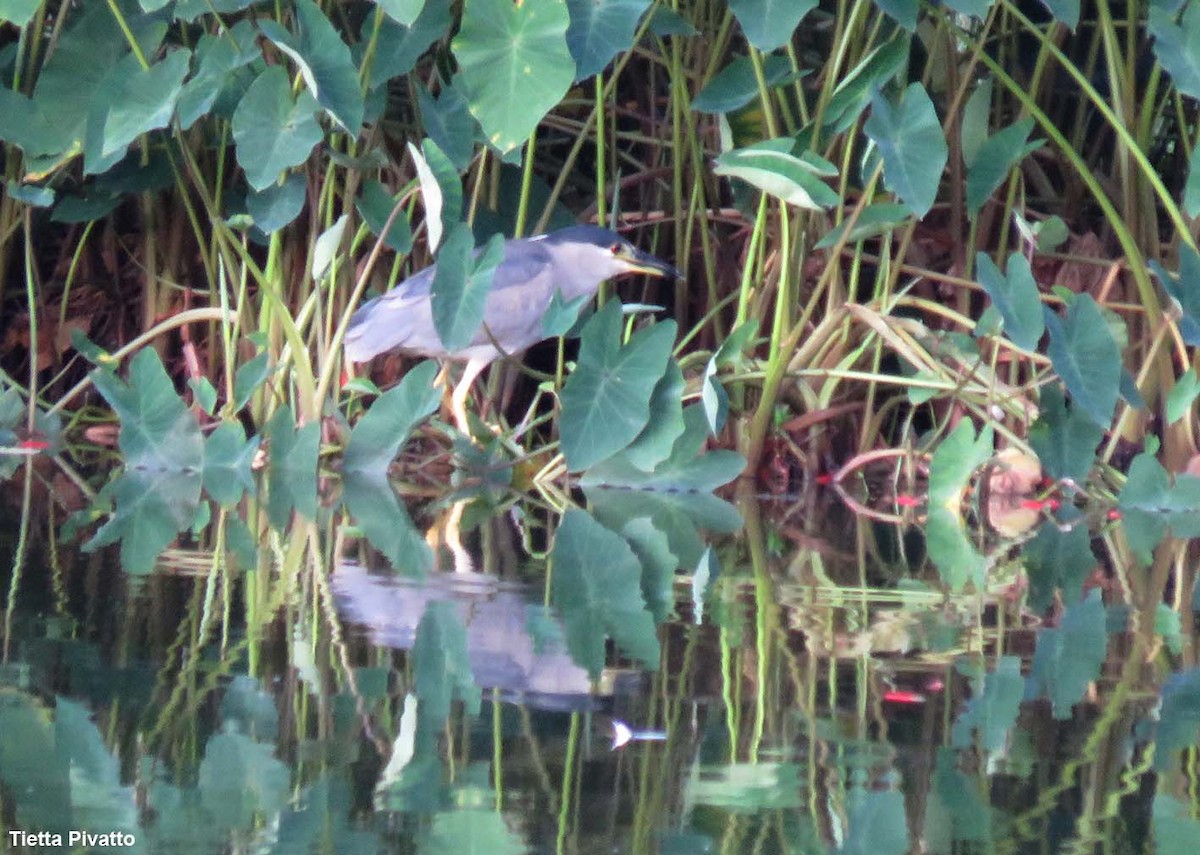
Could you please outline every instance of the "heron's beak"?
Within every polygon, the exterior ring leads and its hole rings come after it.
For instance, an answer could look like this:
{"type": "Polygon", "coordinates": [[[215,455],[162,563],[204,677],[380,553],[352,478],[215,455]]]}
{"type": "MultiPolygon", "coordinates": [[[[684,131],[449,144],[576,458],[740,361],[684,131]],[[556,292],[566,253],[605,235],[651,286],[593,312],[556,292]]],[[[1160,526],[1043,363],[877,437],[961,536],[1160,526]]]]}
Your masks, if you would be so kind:
{"type": "Polygon", "coordinates": [[[631,272],[666,278],[682,279],[683,275],[678,269],[650,254],[635,248],[623,257],[623,260],[631,272]]]}

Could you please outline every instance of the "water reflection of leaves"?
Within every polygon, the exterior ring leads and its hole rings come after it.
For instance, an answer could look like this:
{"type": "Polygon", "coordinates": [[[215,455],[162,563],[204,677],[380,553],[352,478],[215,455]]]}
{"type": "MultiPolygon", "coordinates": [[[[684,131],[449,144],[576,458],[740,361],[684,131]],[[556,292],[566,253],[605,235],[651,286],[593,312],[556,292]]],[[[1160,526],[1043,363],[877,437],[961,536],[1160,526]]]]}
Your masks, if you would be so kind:
{"type": "Polygon", "coordinates": [[[127,469],[101,491],[98,501],[112,500],[113,513],[83,548],[89,551],[120,541],[122,567],[130,574],[145,574],[151,572],[158,556],[195,517],[201,494],[201,474],[197,471],[127,469]]]}
{"type": "Polygon", "coordinates": [[[1107,652],[1107,639],[1105,609],[1098,590],[1092,590],[1086,598],[1065,610],[1059,627],[1043,630],[1039,636],[1029,679],[1027,697],[1050,696],[1055,719],[1069,718],[1073,705],[1082,699],[1089,684],[1098,678],[1107,652]]]}
{"type": "Polygon", "coordinates": [[[308,518],[315,518],[318,506],[317,471],[320,432],[320,425],[314,422],[295,429],[295,419],[289,406],[285,405],[278,409],[265,428],[270,448],[267,505],[268,518],[272,526],[281,530],[287,527],[292,509],[308,518]]]}
{"type": "Polygon", "coordinates": [[[588,671],[593,678],[598,677],[605,661],[605,639],[610,636],[624,652],[654,669],[658,667],[660,651],[653,618],[641,594],[642,566],[626,541],[581,510],[573,509],[566,512],[556,533],[552,555],[553,571],[551,591],[554,604],[563,615],[568,646],[574,660],[588,671]]]}
{"type": "Polygon", "coordinates": [[[346,473],[343,483],[343,496],[347,509],[370,543],[384,555],[395,570],[402,573],[419,575],[428,572],[433,565],[433,556],[429,546],[414,526],[405,507],[400,501],[387,479],[385,472],[368,473],[352,471],[346,473]]]}
{"type": "Polygon", "coordinates": [[[415,692],[421,702],[421,725],[437,730],[445,722],[450,713],[451,702],[456,696],[465,702],[469,715],[479,714],[481,692],[473,677],[468,654],[466,630],[452,603],[435,600],[427,605],[417,630],[413,651],[415,678],[415,692]]]}

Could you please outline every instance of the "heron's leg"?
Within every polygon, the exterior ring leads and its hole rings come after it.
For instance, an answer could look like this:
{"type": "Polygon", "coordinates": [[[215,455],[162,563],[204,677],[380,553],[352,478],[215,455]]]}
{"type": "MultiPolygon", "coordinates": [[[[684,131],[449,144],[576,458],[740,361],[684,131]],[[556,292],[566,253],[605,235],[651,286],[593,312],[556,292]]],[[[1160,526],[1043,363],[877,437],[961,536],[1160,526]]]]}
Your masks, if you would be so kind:
{"type": "Polygon", "coordinates": [[[472,383],[489,363],[491,359],[483,359],[471,358],[465,365],[462,377],[452,393],[452,409],[458,429],[466,434],[470,435],[465,404],[472,383]]]}

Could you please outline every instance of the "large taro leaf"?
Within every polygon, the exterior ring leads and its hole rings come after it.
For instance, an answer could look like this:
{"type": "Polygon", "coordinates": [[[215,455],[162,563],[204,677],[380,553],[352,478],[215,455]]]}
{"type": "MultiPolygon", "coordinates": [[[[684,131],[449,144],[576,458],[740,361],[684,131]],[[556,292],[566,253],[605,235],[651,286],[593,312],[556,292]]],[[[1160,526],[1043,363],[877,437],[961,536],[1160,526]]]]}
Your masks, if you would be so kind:
{"type": "MultiPolygon", "coordinates": [[[[711,78],[691,102],[691,110],[708,113],[728,113],[739,109],[759,97],[758,83],[754,66],[750,57],[745,56],[737,58],[711,78]]],[[[762,72],[765,85],[772,88],[782,83],[792,71],[790,60],[784,54],[770,54],[762,57],[762,72]]]]}
{"type": "Polygon", "coordinates": [[[1167,395],[1165,409],[1166,423],[1172,425],[1191,414],[1193,405],[1200,395],[1200,379],[1194,367],[1189,367],[1184,373],[1177,378],[1167,395]]]}
{"type": "Polygon", "coordinates": [[[440,389],[433,383],[438,368],[433,361],[426,361],[412,368],[398,385],[381,395],[356,424],[347,442],[343,462],[344,472],[385,474],[388,467],[415,426],[436,408],[440,400],[440,389]]]}
{"type": "Polygon", "coordinates": [[[205,442],[202,478],[204,489],[222,506],[229,507],[237,503],[245,491],[253,491],[255,487],[251,465],[259,447],[261,438],[255,435],[248,440],[239,420],[223,421],[209,436],[205,442]]]}
{"type": "Polygon", "coordinates": [[[684,565],[670,550],[667,532],[657,527],[651,518],[643,517],[630,520],[619,532],[633,551],[642,567],[641,585],[644,601],[656,624],[666,620],[675,605],[674,588],[675,572],[684,565]]]}
{"type": "Polygon", "coordinates": [[[1029,441],[1047,473],[1054,478],[1067,478],[1081,484],[1085,482],[1096,458],[1095,451],[1104,434],[1104,429],[1096,424],[1077,405],[1067,409],[1065,396],[1057,386],[1049,386],[1042,390],[1039,417],[1030,430],[1029,441]]]}
{"type": "Polygon", "coordinates": [[[379,0],[378,5],[389,17],[403,25],[411,25],[419,16],[423,10],[427,0],[379,0]]]}
{"type": "Polygon", "coordinates": [[[1179,25],[1175,25],[1173,13],[1161,4],[1151,3],[1148,11],[1147,28],[1154,41],[1153,50],[1160,64],[1171,76],[1172,80],[1179,91],[1194,98],[1200,98],[1200,4],[1188,3],[1179,25]]]}
{"type": "Polygon", "coordinates": [[[1076,406],[1089,416],[1098,426],[1107,429],[1111,422],[1120,387],[1122,368],[1119,347],[1099,307],[1089,294],[1081,294],[1073,299],[1063,320],[1047,307],[1043,310],[1050,335],[1048,351],[1053,367],[1062,379],[1076,406]]]}
{"type": "Polygon", "coordinates": [[[982,20],[986,17],[991,6],[990,0],[947,0],[947,5],[952,9],[964,15],[973,16],[982,20]]]}
{"type": "MultiPolygon", "coordinates": [[[[1200,669],[1192,669],[1168,676],[1162,687],[1162,702],[1156,736],[1155,767],[1160,770],[1176,768],[1179,762],[1178,751],[1200,744],[1200,669]]],[[[1194,838],[1189,843],[1194,849],[1194,838]]]]}
{"type": "Polygon", "coordinates": [[[233,116],[232,129],[237,149],[237,159],[245,172],[247,181],[255,190],[262,190],[273,184],[283,170],[303,163],[324,135],[314,115],[319,106],[308,90],[302,90],[296,100],[292,99],[290,82],[286,71],[281,66],[270,66],[258,75],[241,100],[233,116]]]}
{"type": "MultiPolygon", "coordinates": [[[[45,133],[36,135],[36,153],[47,157],[25,164],[28,172],[51,167],[54,162],[82,150],[86,125],[91,106],[119,60],[131,52],[118,24],[118,16],[108,4],[88,4],[63,32],[41,70],[33,94],[33,107],[46,124],[45,133]]],[[[153,55],[166,32],[166,16],[142,14],[133,0],[121,0],[115,6],[145,56],[153,55]]],[[[6,122],[0,117],[0,129],[6,122]]]]}
{"type": "MultiPolygon", "coordinates": [[[[52,708],[29,692],[11,687],[19,681],[10,677],[11,684],[0,691],[0,778],[9,800],[8,811],[23,828],[34,828],[66,837],[69,831],[138,833],[139,828],[132,787],[121,784],[121,764],[105,744],[105,740],[86,705],[59,695],[52,708]]],[[[6,851],[16,851],[16,847],[6,847],[6,851]]]]}
{"type": "Polygon", "coordinates": [[[478,124],[472,115],[461,86],[453,82],[442,85],[436,99],[423,87],[418,87],[417,94],[420,113],[426,134],[444,153],[454,167],[456,179],[458,172],[466,169],[471,162],[479,133],[478,124]]]}
{"type": "Polygon", "coordinates": [[[40,155],[54,155],[58,150],[59,138],[55,130],[36,102],[18,92],[0,86],[0,140],[22,149],[28,158],[40,155]]]}
{"type": "Polygon", "coordinates": [[[594,487],[587,487],[585,491],[591,513],[600,524],[613,531],[623,531],[633,522],[640,519],[649,519],[654,528],[665,533],[669,550],[676,558],[680,567],[693,567],[699,564],[707,548],[701,530],[717,534],[732,534],[742,527],[742,518],[735,507],[714,495],[706,493],[676,493],[594,487]]]}
{"type": "Polygon", "coordinates": [[[272,184],[262,191],[247,194],[246,201],[247,212],[253,219],[255,225],[265,234],[271,234],[292,222],[301,212],[307,197],[306,191],[307,185],[303,175],[298,172],[290,173],[282,184],[272,184]]]}
{"type": "Polygon", "coordinates": [[[877,145],[883,158],[885,183],[909,208],[918,218],[925,216],[933,205],[943,170],[948,160],[948,147],[932,101],[921,82],[914,82],[905,90],[898,103],[893,104],[877,93],[872,100],[872,114],[864,125],[864,131],[877,145]]]}
{"type": "MultiPolygon", "coordinates": [[[[1191,798],[1177,796],[1164,789],[1158,789],[1152,800],[1152,820],[1150,827],[1157,855],[1191,855],[1195,848],[1195,841],[1200,838],[1200,821],[1194,817],[1191,798]]],[[[1172,754],[1168,755],[1159,748],[1154,757],[1157,766],[1164,771],[1179,759],[1172,754]]]]}
{"type": "Polygon", "coordinates": [[[1004,321],[1004,333],[1017,346],[1027,351],[1034,351],[1044,331],[1045,325],[1038,288],[1027,259],[1019,253],[1012,253],[1009,257],[1005,275],[998,268],[986,253],[977,253],[978,278],[1004,321]]]}
{"type": "Polygon", "coordinates": [[[428,244],[431,251],[437,251],[441,243],[443,233],[452,231],[460,222],[462,203],[462,185],[457,171],[453,164],[432,139],[425,139],[419,150],[412,142],[408,142],[408,150],[413,159],[425,206],[427,228],[429,233],[428,244]]]}
{"type": "Polygon", "coordinates": [[[840,81],[834,91],[825,114],[824,125],[836,132],[842,132],[857,120],[876,91],[907,67],[910,39],[896,36],[867,55],[840,81]]]}
{"type": "Polygon", "coordinates": [[[664,39],[673,36],[689,37],[698,35],[699,31],[684,16],[667,6],[656,4],[651,11],[651,17],[649,25],[649,32],[664,39]]]}
{"type": "Polygon", "coordinates": [[[463,700],[469,714],[477,714],[480,708],[481,694],[470,667],[467,632],[452,601],[432,601],[427,606],[418,626],[411,657],[415,680],[415,692],[422,705],[422,723],[428,718],[429,726],[436,728],[449,717],[452,700],[457,697],[463,700]]]}
{"type": "Polygon", "coordinates": [[[0,21],[12,23],[18,28],[22,28],[30,21],[41,4],[40,0],[3,0],[0,4],[0,21]]]}
{"type": "Polygon", "coordinates": [[[1200,537],[1200,478],[1185,473],[1178,476],[1172,485],[1171,477],[1149,450],[1136,456],[1130,466],[1126,481],[1118,497],[1118,504],[1122,513],[1125,535],[1130,547],[1144,564],[1149,564],[1154,549],[1165,534],[1168,524],[1177,537],[1200,537]]]}
{"type": "Polygon", "coordinates": [[[955,593],[962,591],[969,581],[978,589],[982,589],[987,562],[985,557],[976,549],[967,536],[961,514],[942,505],[935,505],[931,502],[925,526],[926,548],[930,559],[935,565],[943,582],[955,593]]]}
{"type": "Polygon", "coordinates": [[[114,509],[109,519],[83,547],[86,552],[120,541],[121,565],[125,572],[136,576],[150,573],[158,556],[195,518],[200,499],[201,475],[195,470],[129,468],[103,490],[100,498],[111,498],[114,509]]]}
{"type": "Polygon", "coordinates": [[[173,11],[175,20],[191,22],[202,15],[213,13],[220,15],[228,15],[246,9],[258,0],[176,0],[173,11]]]}
{"type": "Polygon", "coordinates": [[[566,4],[559,0],[526,0],[520,4],[507,0],[465,0],[460,29],[452,45],[472,113],[480,123],[490,143],[504,153],[524,143],[546,113],[560,101],[575,78],[576,65],[567,46],[565,35],[570,22],[566,4]]]}
{"type": "Polygon", "coordinates": [[[180,127],[185,130],[211,109],[224,89],[234,83],[238,70],[261,58],[261,53],[256,44],[257,33],[249,20],[243,20],[220,34],[206,34],[200,37],[195,52],[197,71],[183,86],[178,103],[178,118],[180,127]]]}
{"type": "Polygon", "coordinates": [[[960,121],[960,137],[962,160],[969,170],[978,156],[980,150],[988,139],[988,132],[990,127],[993,86],[993,78],[987,77],[980,80],[962,110],[960,121]]]}
{"type": "Polygon", "coordinates": [[[985,203],[1004,181],[1010,171],[1030,153],[1040,147],[1041,142],[1027,143],[1028,138],[1033,126],[1033,118],[1027,117],[997,132],[982,143],[973,161],[968,167],[965,194],[967,209],[972,218],[976,217],[985,203]]]}
{"type": "Polygon", "coordinates": [[[915,32],[917,24],[917,15],[919,8],[918,0],[873,0],[877,6],[906,30],[911,33],[915,32]]]}
{"type": "MultiPolygon", "coordinates": [[[[924,827],[918,832],[931,851],[949,851],[955,844],[970,849],[972,844],[985,851],[992,848],[996,833],[993,829],[994,815],[989,803],[987,789],[979,786],[975,778],[964,772],[961,767],[962,749],[944,745],[937,750],[936,760],[927,796],[924,827]]],[[[1024,731],[1017,730],[1017,735],[1024,735],[1024,731]]]]}
{"type": "Polygon", "coordinates": [[[567,45],[576,63],[576,81],[590,78],[605,68],[617,54],[631,49],[640,19],[651,4],[651,0],[609,0],[599,3],[594,0],[566,0],[571,22],[566,33],[567,45]]]}
{"type": "Polygon", "coordinates": [[[646,490],[677,492],[709,492],[735,479],[744,471],[746,462],[740,454],[727,450],[703,451],[709,429],[702,405],[694,405],[683,411],[684,430],[671,444],[669,454],[648,470],[636,466],[628,450],[619,452],[589,468],[580,478],[581,486],[625,487],[646,490]]]}
{"type": "Polygon", "coordinates": [[[203,440],[198,423],[178,395],[157,354],[153,349],[145,348],[131,360],[128,384],[122,381],[111,370],[100,368],[92,372],[92,381],[121,421],[118,443],[129,468],[159,471],[199,471],[203,462],[203,440]]]}
{"type": "Polygon", "coordinates": [[[974,696],[955,722],[952,731],[952,740],[955,747],[961,749],[970,748],[973,743],[972,734],[977,732],[980,746],[986,751],[997,752],[1004,748],[1008,734],[1016,722],[1023,693],[1023,683],[1020,658],[1015,656],[1001,656],[991,674],[987,674],[974,696]]]}
{"type": "Polygon", "coordinates": [[[53,713],[44,700],[9,684],[0,689],[0,780],[11,795],[9,808],[16,821],[24,827],[66,832],[73,824],[70,760],[56,751],[53,713]]]}
{"type": "Polygon", "coordinates": [[[965,418],[939,445],[931,458],[928,490],[930,507],[943,507],[957,512],[964,492],[973,473],[991,456],[993,449],[993,431],[990,425],[984,427],[976,438],[973,424],[965,418]]]}
{"type": "Polygon", "coordinates": [[[1043,630],[1039,637],[1028,681],[1026,697],[1049,696],[1055,719],[1065,719],[1070,716],[1072,706],[1082,698],[1089,684],[1100,676],[1100,669],[1106,655],[1107,637],[1105,609],[1098,589],[1093,589],[1084,600],[1068,606],[1058,627],[1043,630]]]}
{"type": "Polygon", "coordinates": [[[1060,591],[1063,602],[1077,602],[1082,595],[1083,585],[1096,566],[1097,560],[1090,546],[1090,534],[1085,525],[1077,524],[1065,528],[1056,520],[1047,520],[1039,526],[1036,535],[1026,548],[1023,557],[1029,582],[1028,601],[1031,609],[1040,614],[1052,605],[1056,591],[1060,591]]]}
{"type": "MultiPolygon", "coordinates": [[[[375,51],[369,74],[369,87],[373,89],[393,78],[411,72],[421,55],[440,37],[446,33],[451,24],[450,3],[432,1],[426,3],[417,19],[408,27],[386,19],[382,22],[375,40],[375,51]]],[[[359,44],[363,46],[370,44],[372,40],[373,15],[364,16],[363,30],[359,44]]]]}
{"type": "Polygon", "coordinates": [[[838,849],[839,855],[902,855],[910,848],[906,823],[905,797],[899,788],[879,789],[861,784],[850,786],[846,799],[846,824],[848,831],[843,845],[838,849]]]}
{"type": "Polygon", "coordinates": [[[106,171],[120,160],[129,145],[141,135],[169,124],[182,89],[183,80],[189,68],[191,53],[186,50],[173,50],[162,61],[143,69],[134,55],[130,54],[116,64],[96,93],[89,107],[85,131],[84,150],[84,174],[96,174],[106,171]]]}
{"type": "Polygon", "coordinates": [[[433,556],[429,546],[415,527],[406,509],[391,486],[384,471],[349,470],[345,473],[343,481],[343,496],[348,512],[369,542],[384,555],[394,570],[408,575],[422,576],[433,567],[433,556]]]}
{"type": "Polygon", "coordinates": [[[256,816],[274,816],[287,804],[289,775],[287,766],[274,756],[274,745],[257,741],[244,734],[228,731],[211,736],[205,747],[205,753],[198,772],[197,787],[201,800],[213,823],[231,829],[250,827],[256,816]]]}
{"type": "MultiPolygon", "coordinates": [[[[131,835],[139,830],[139,813],[134,803],[135,796],[133,787],[122,783],[121,760],[110,748],[91,710],[83,703],[59,695],[54,702],[54,736],[56,760],[69,769],[71,794],[63,805],[70,805],[74,826],[97,832],[121,831],[131,835]]],[[[51,758],[43,757],[43,763],[51,758]]]]}
{"type": "Polygon", "coordinates": [[[685,429],[682,402],[685,385],[683,374],[676,361],[672,358],[668,363],[666,371],[655,386],[650,402],[650,417],[648,423],[631,445],[622,452],[631,464],[642,470],[650,470],[670,456],[672,448],[685,429]]]}
{"type": "Polygon", "coordinates": [[[1180,333],[1185,343],[1192,346],[1200,345],[1200,254],[1185,244],[1180,246],[1180,262],[1179,275],[1177,280],[1166,272],[1157,261],[1149,261],[1149,268],[1159,279],[1166,291],[1179,305],[1182,315],[1176,322],[1180,333]]]}
{"type": "Polygon", "coordinates": [[[1123,510],[1137,509],[1151,512],[1167,510],[1170,506],[1170,476],[1152,454],[1142,453],[1135,457],[1131,464],[1126,478],[1126,482],[1118,497],[1118,505],[1123,510]]]}
{"type": "Polygon", "coordinates": [[[584,470],[625,448],[640,434],[649,421],[651,396],[666,369],[675,334],[675,322],[668,321],[640,330],[624,345],[620,344],[622,317],[620,304],[613,299],[587,323],[583,331],[578,363],[561,392],[562,414],[560,425],[563,451],[571,471],[584,470]]]}
{"type": "Polygon", "coordinates": [[[760,51],[771,51],[788,43],[802,18],[817,6],[817,0],[730,0],[729,7],[737,18],[748,42],[760,51]]]}
{"type": "Polygon", "coordinates": [[[328,113],[350,136],[357,136],[363,122],[364,104],[357,71],[348,48],[330,22],[312,0],[295,0],[296,25],[300,33],[295,37],[275,21],[265,20],[260,22],[260,30],[297,64],[309,90],[328,113]]]}
{"type": "Polygon", "coordinates": [[[501,234],[494,235],[478,255],[473,257],[474,238],[471,227],[461,222],[450,233],[438,256],[438,261],[431,288],[431,307],[435,328],[445,348],[451,351],[459,350],[470,344],[483,324],[487,299],[492,287],[494,271],[504,257],[504,240],[501,234]]]}
{"type": "Polygon", "coordinates": [[[611,637],[625,654],[639,660],[652,670],[657,669],[660,651],[652,616],[646,607],[641,590],[642,568],[637,558],[623,538],[604,527],[581,509],[569,509],[555,533],[553,549],[552,602],[562,615],[569,652],[576,663],[596,679],[605,665],[605,640],[611,637]]]}
{"type": "Polygon", "coordinates": [[[318,509],[317,470],[320,434],[320,424],[313,422],[295,430],[292,410],[286,405],[279,408],[267,424],[265,432],[269,442],[268,517],[274,527],[281,530],[287,526],[290,512],[294,508],[305,517],[314,518],[318,509]]]}
{"type": "Polygon", "coordinates": [[[394,209],[401,201],[403,194],[391,195],[385,186],[376,179],[368,179],[363,182],[361,195],[356,201],[356,208],[364,222],[376,237],[382,236],[384,244],[395,252],[406,254],[412,249],[413,238],[407,212],[402,209],[397,211],[385,235],[383,229],[394,209]]]}
{"type": "Polygon", "coordinates": [[[845,237],[846,242],[851,244],[895,229],[911,218],[908,208],[903,205],[885,202],[868,205],[862,209],[852,225],[849,217],[832,228],[814,247],[821,250],[833,246],[841,242],[848,228],[850,233],[845,237]]]}
{"type": "Polygon", "coordinates": [[[471,807],[475,802],[468,799],[478,798],[471,792],[456,808],[435,813],[419,851],[423,855],[443,855],[447,853],[458,853],[462,855],[520,855],[530,851],[523,838],[517,835],[510,827],[501,813],[486,807],[471,807]]]}
{"type": "MultiPolygon", "coordinates": [[[[351,793],[351,783],[342,772],[342,763],[337,761],[337,771],[331,770],[320,776],[312,783],[293,792],[287,806],[275,817],[270,855],[289,853],[308,853],[322,850],[347,855],[367,855],[387,849],[383,831],[365,828],[356,820],[354,805],[357,797],[351,793]]],[[[150,844],[150,851],[175,852],[216,850],[216,845],[166,846],[150,844]]],[[[341,751],[346,742],[344,732],[338,720],[336,750],[341,751]]],[[[405,776],[415,771],[423,758],[412,758],[404,770],[405,776]]],[[[426,778],[432,790],[442,783],[437,773],[426,778]]],[[[188,829],[196,824],[175,818],[176,827],[188,829]]],[[[428,774],[429,769],[422,769],[420,774],[428,774]]],[[[389,803],[386,809],[394,810],[389,803]]]]}
{"type": "Polygon", "coordinates": [[[808,151],[799,156],[792,152],[794,141],[787,137],[760,142],[747,147],[726,152],[717,158],[714,172],[720,175],[740,178],[755,187],[790,204],[806,209],[817,210],[833,207],[839,203],[841,197],[821,179],[836,175],[836,168],[808,151]]]}

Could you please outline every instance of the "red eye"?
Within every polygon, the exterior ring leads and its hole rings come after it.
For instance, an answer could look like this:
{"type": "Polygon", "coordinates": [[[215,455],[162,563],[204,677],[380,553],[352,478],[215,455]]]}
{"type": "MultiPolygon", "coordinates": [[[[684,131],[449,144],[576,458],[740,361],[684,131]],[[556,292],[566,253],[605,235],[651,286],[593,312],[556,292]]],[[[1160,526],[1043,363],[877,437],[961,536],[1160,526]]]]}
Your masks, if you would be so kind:
{"type": "Polygon", "coordinates": [[[611,254],[615,255],[619,255],[621,251],[622,247],[620,243],[615,243],[610,246],[610,250],[611,254]]]}

